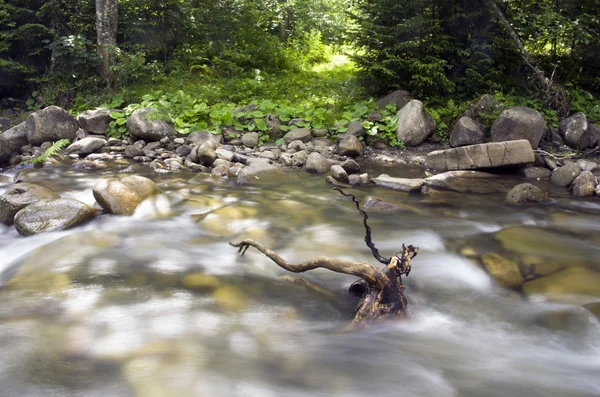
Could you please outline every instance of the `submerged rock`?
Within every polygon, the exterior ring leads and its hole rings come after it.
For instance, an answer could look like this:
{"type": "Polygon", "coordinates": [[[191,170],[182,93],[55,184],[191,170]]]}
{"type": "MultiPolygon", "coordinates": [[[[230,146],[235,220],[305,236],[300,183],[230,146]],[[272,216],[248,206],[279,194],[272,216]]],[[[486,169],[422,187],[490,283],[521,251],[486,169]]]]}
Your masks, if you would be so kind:
{"type": "Polygon", "coordinates": [[[582,304],[596,301],[600,295],[600,272],[585,268],[579,267],[572,267],[528,282],[523,285],[523,291],[527,296],[540,295],[548,299],[566,302],[570,302],[582,304]]]}
{"type": "Polygon", "coordinates": [[[265,159],[264,161],[259,161],[253,162],[248,166],[244,167],[237,175],[237,185],[243,185],[250,184],[260,180],[263,177],[269,174],[278,172],[280,170],[276,166],[271,164],[265,159]]]}
{"type": "Polygon", "coordinates": [[[58,198],[54,199],[46,199],[40,200],[20,210],[15,216],[14,223],[18,233],[24,236],[28,236],[45,232],[64,230],[77,226],[91,219],[97,215],[94,209],[83,203],[77,200],[69,198],[58,198]]]}
{"type": "Polygon", "coordinates": [[[486,270],[494,279],[497,283],[506,288],[511,288],[511,289],[520,287],[525,282],[520,272],[519,264],[505,257],[498,254],[486,254],[481,257],[481,260],[486,270]]]}
{"type": "Polygon", "coordinates": [[[539,203],[545,199],[545,195],[543,191],[537,187],[533,185],[528,183],[524,183],[516,186],[507,194],[505,201],[511,204],[532,203],[539,203]]]}
{"type": "Polygon", "coordinates": [[[116,178],[105,179],[98,182],[93,188],[93,193],[94,197],[100,206],[108,212],[117,215],[132,215],[141,202],[150,197],[160,194],[160,190],[156,184],[151,180],[147,178],[135,175],[131,175],[120,179],[116,178]]]}
{"type": "Polygon", "coordinates": [[[22,209],[40,200],[47,199],[55,199],[60,197],[60,195],[47,188],[35,184],[27,183],[19,183],[10,186],[0,198],[0,222],[6,225],[12,225],[15,215],[22,209]]]}

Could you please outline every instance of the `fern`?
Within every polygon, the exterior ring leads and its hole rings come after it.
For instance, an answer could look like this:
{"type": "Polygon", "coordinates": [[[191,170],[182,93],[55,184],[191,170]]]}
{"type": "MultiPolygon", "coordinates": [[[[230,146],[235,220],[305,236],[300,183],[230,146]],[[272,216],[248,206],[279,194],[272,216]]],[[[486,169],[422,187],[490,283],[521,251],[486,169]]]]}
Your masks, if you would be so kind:
{"type": "Polygon", "coordinates": [[[33,159],[24,162],[21,164],[26,164],[31,163],[35,164],[42,163],[46,159],[55,156],[60,151],[69,145],[70,141],[67,139],[62,139],[56,142],[41,155],[33,159]]]}

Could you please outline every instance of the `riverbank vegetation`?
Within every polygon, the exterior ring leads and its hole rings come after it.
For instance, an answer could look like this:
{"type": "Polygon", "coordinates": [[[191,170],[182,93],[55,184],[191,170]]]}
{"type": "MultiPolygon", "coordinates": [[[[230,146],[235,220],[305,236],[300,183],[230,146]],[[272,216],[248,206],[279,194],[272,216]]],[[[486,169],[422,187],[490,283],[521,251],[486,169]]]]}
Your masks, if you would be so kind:
{"type": "MultiPolygon", "coordinates": [[[[98,107],[124,109],[124,113],[115,112],[110,132],[114,137],[126,132],[125,116],[140,107],[155,107],[183,133],[204,129],[217,131],[226,128],[260,131],[262,141],[279,139],[262,117],[273,113],[283,122],[298,118],[297,127],[327,128],[331,134],[343,132],[350,120],[364,120],[376,107],[372,99],[397,89],[409,90],[412,96],[423,100],[438,125],[438,133],[444,138],[456,118],[480,95],[491,92],[499,102],[509,105],[523,105],[539,109],[551,125],[570,113],[582,110],[591,120],[600,122],[600,4],[591,0],[537,0],[509,1],[409,0],[400,2],[387,0],[221,0],[201,1],[161,0],[144,1],[134,0],[8,0],[0,5],[0,89],[4,108],[23,103],[31,111],[54,103],[77,112],[98,107]]],[[[368,123],[368,133],[393,136],[394,108],[384,110],[382,119],[368,123]]]]}

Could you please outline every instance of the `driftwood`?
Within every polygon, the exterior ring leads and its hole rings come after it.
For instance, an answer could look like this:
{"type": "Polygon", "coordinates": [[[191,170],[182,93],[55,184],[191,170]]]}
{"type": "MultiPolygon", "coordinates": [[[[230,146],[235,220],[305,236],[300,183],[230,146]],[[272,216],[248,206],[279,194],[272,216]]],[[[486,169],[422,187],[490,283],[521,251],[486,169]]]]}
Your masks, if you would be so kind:
{"type": "Polygon", "coordinates": [[[361,298],[356,310],[353,322],[357,324],[368,323],[374,320],[378,320],[394,318],[402,318],[406,315],[407,305],[401,276],[410,274],[411,267],[411,259],[417,255],[419,249],[411,245],[407,246],[402,245],[402,250],[390,258],[385,258],[380,255],[371,238],[371,229],[367,223],[368,216],[359,206],[359,202],[354,195],[345,194],[340,188],[333,188],[344,195],[353,199],[359,212],[363,215],[366,232],[365,241],[375,258],[380,262],[386,265],[382,270],[368,263],[324,257],[298,263],[290,263],[269,248],[251,239],[229,244],[238,248],[242,256],[249,247],[253,247],[265,255],[282,268],[293,273],[299,273],[318,268],[324,268],[335,272],[357,276],[361,279],[352,284],[349,291],[352,294],[361,298]]]}

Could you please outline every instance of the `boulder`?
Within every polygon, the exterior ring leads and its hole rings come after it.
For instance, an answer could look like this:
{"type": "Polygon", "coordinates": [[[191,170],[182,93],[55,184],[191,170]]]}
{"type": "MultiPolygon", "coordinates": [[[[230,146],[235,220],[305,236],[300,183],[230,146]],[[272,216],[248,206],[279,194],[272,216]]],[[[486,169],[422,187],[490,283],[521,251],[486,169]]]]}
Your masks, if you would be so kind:
{"type": "Polygon", "coordinates": [[[160,110],[152,108],[142,108],[134,111],[127,121],[127,127],[131,135],[137,139],[141,139],[147,141],[159,141],[165,137],[174,137],[178,134],[171,124],[161,119],[162,113],[160,110]]]}
{"type": "Polygon", "coordinates": [[[306,150],[307,147],[305,143],[300,140],[296,140],[291,142],[288,144],[288,150],[293,150],[297,151],[306,150]]]}
{"type": "Polygon", "coordinates": [[[355,174],[359,174],[361,173],[361,169],[360,165],[354,160],[352,159],[348,159],[343,162],[339,165],[348,173],[348,175],[355,174]]]}
{"type": "Polygon", "coordinates": [[[425,166],[430,169],[441,171],[452,170],[460,170],[481,169],[528,164],[535,162],[535,156],[530,144],[527,140],[481,144],[431,152],[427,155],[425,166]]]}
{"type": "Polygon", "coordinates": [[[259,141],[259,134],[256,132],[248,132],[243,135],[241,140],[243,145],[247,147],[253,148],[257,146],[259,141]]]}
{"type": "Polygon", "coordinates": [[[399,191],[408,192],[420,191],[424,184],[424,179],[401,178],[397,178],[391,177],[386,174],[383,174],[371,180],[378,186],[384,187],[399,191]]]}
{"type": "Polygon", "coordinates": [[[598,139],[598,137],[592,123],[588,123],[587,116],[583,113],[579,112],[563,120],[559,125],[559,131],[568,146],[577,149],[584,149],[596,146],[598,139]]]}
{"type": "Polygon", "coordinates": [[[545,199],[545,195],[543,191],[537,187],[529,183],[524,183],[516,186],[508,193],[505,199],[506,202],[511,204],[532,203],[539,203],[545,199]]]}
{"type": "Polygon", "coordinates": [[[203,145],[193,148],[189,158],[194,162],[206,166],[212,166],[212,165],[218,157],[216,152],[208,142],[203,145]]]}
{"type": "Polygon", "coordinates": [[[100,206],[107,212],[117,215],[132,215],[140,203],[146,199],[157,195],[161,192],[157,185],[150,179],[136,175],[132,175],[121,178],[114,178],[104,179],[95,184],[93,188],[93,193],[94,197],[100,206]]]}
{"type": "Polygon", "coordinates": [[[496,174],[492,174],[476,171],[451,171],[432,176],[424,179],[423,193],[427,193],[431,190],[436,190],[451,191],[461,193],[474,193],[478,194],[501,193],[506,193],[509,189],[502,181],[502,177],[496,174]]]}
{"type": "Polygon", "coordinates": [[[450,146],[455,147],[465,146],[483,143],[485,139],[485,135],[484,132],[478,124],[468,117],[461,117],[456,124],[453,129],[450,136],[450,146]]]}
{"type": "Polygon", "coordinates": [[[3,133],[0,136],[5,139],[8,143],[13,152],[17,153],[20,152],[22,147],[28,145],[26,122],[23,122],[12,128],[7,130],[3,133]]]}
{"type": "Polygon", "coordinates": [[[13,151],[8,141],[1,135],[0,136],[0,166],[4,165],[9,163],[13,154],[13,151]]]}
{"type": "Polygon", "coordinates": [[[340,134],[343,136],[341,137],[346,137],[350,136],[359,137],[363,136],[367,133],[366,132],[361,121],[354,120],[349,123],[347,127],[348,129],[344,134],[340,134]]]}
{"type": "Polygon", "coordinates": [[[524,107],[512,107],[503,111],[493,124],[491,130],[491,140],[494,142],[500,142],[527,139],[533,148],[537,148],[538,144],[542,137],[545,129],[545,123],[542,115],[536,110],[524,107]]]}
{"type": "Polygon", "coordinates": [[[263,161],[256,161],[245,167],[238,173],[237,178],[237,185],[246,185],[260,180],[264,176],[269,174],[278,172],[279,170],[276,166],[269,163],[269,162],[265,160],[263,161]]]}
{"type": "Polygon", "coordinates": [[[46,142],[53,142],[62,139],[68,139],[72,141],[76,138],[76,134],[79,127],[76,118],[62,108],[55,106],[50,106],[42,110],[38,110],[27,117],[25,127],[27,134],[27,139],[29,143],[35,146],[39,146],[46,142]]]}
{"type": "Polygon", "coordinates": [[[385,109],[387,105],[392,104],[392,103],[396,105],[396,110],[400,110],[407,104],[411,101],[409,96],[409,92],[404,90],[397,90],[376,101],[376,105],[381,109],[385,109]]]}
{"type": "Polygon", "coordinates": [[[185,139],[189,145],[197,145],[199,146],[209,141],[217,144],[217,146],[223,142],[223,134],[214,134],[208,131],[199,131],[190,133],[185,139]]]}
{"type": "Polygon", "coordinates": [[[572,267],[557,272],[528,282],[523,285],[523,292],[528,296],[541,296],[553,300],[583,304],[597,301],[600,296],[600,272],[585,268],[579,267],[572,267]]]}
{"type": "Polygon", "coordinates": [[[464,116],[474,118],[479,118],[481,114],[489,114],[496,110],[500,109],[501,105],[491,94],[486,94],[481,96],[479,100],[470,107],[463,115],[464,116]]]}
{"type": "Polygon", "coordinates": [[[556,185],[564,187],[570,186],[577,176],[582,172],[580,167],[576,163],[572,162],[566,162],[565,165],[554,170],[551,178],[551,182],[556,185]]]}
{"type": "Polygon", "coordinates": [[[398,140],[405,143],[408,146],[418,146],[433,135],[436,129],[436,124],[432,117],[424,111],[423,103],[417,100],[412,100],[401,109],[398,113],[398,126],[396,130],[396,135],[398,140]]]}
{"type": "Polygon", "coordinates": [[[333,165],[330,170],[333,178],[337,181],[342,183],[346,183],[346,185],[349,181],[349,178],[347,172],[339,165],[333,165]]]}
{"type": "MultiPolygon", "coordinates": [[[[93,110],[87,110],[79,114],[77,118],[79,124],[83,130],[87,133],[105,135],[107,130],[108,126],[112,120],[110,114],[112,111],[108,109],[97,109],[93,110]]],[[[116,113],[121,111],[115,110],[116,113]]]]}
{"type": "Polygon", "coordinates": [[[60,195],[47,188],[31,183],[17,183],[9,187],[0,198],[0,222],[6,225],[12,225],[16,213],[27,206],[43,199],[51,199],[60,198],[60,195]]]}
{"type": "Polygon", "coordinates": [[[0,117],[0,133],[1,133],[11,128],[11,121],[9,118],[5,117],[0,117]]]}
{"type": "Polygon", "coordinates": [[[270,130],[272,134],[277,135],[279,135],[281,131],[281,126],[282,124],[280,120],[277,115],[272,114],[268,114],[270,115],[265,116],[264,120],[266,125],[270,130]]]}
{"type": "Polygon", "coordinates": [[[65,151],[66,155],[71,154],[85,155],[97,152],[100,149],[107,145],[107,141],[105,139],[94,137],[88,137],[77,141],[66,148],[65,151]]]}
{"type": "Polygon", "coordinates": [[[524,279],[520,273],[519,264],[505,257],[498,254],[484,254],[481,258],[482,263],[487,272],[491,275],[498,284],[504,287],[513,289],[519,287],[524,283],[524,279]]]}
{"type": "Polygon", "coordinates": [[[297,128],[289,131],[283,138],[283,139],[287,145],[294,141],[298,140],[304,142],[308,142],[312,137],[312,135],[310,129],[306,128],[297,128]]]}
{"type": "Polygon", "coordinates": [[[305,167],[308,172],[318,174],[324,173],[330,170],[331,166],[330,162],[318,152],[314,152],[309,154],[307,158],[305,167]]]}
{"type": "Polygon", "coordinates": [[[549,180],[553,172],[546,168],[540,167],[529,166],[519,169],[518,174],[528,179],[545,180],[549,180]]]}
{"type": "Polygon", "coordinates": [[[87,205],[77,200],[70,198],[57,198],[53,199],[43,199],[27,206],[19,211],[15,216],[14,223],[18,233],[24,236],[28,236],[45,232],[65,230],[79,225],[95,217],[96,213],[94,209],[87,205]]]}
{"type": "Polygon", "coordinates": [[[355,136],[349,135],[342,139],[339,145],[339,151],[340,155],[344,156],[353,157],[358,157],[363,155],[364,149],[361,141],[355,136]]]}
{"type": "Polygon", "coordinates": [[[318,138],[323,138],[327,136],[329,132],[327,129],[323,128],[320,128],[316,129],[312,129],[311,133],[313,137],[318,138]]]}
{"type": "Polygon", "coordinates": [[[580,197],[592,197],[595,193],[595,189],[598,184],[598,180],[596,176],[591,172],[586,170],[581,172],[574,180],[572,184],[572,191],[573,195],[580,197]]]}

